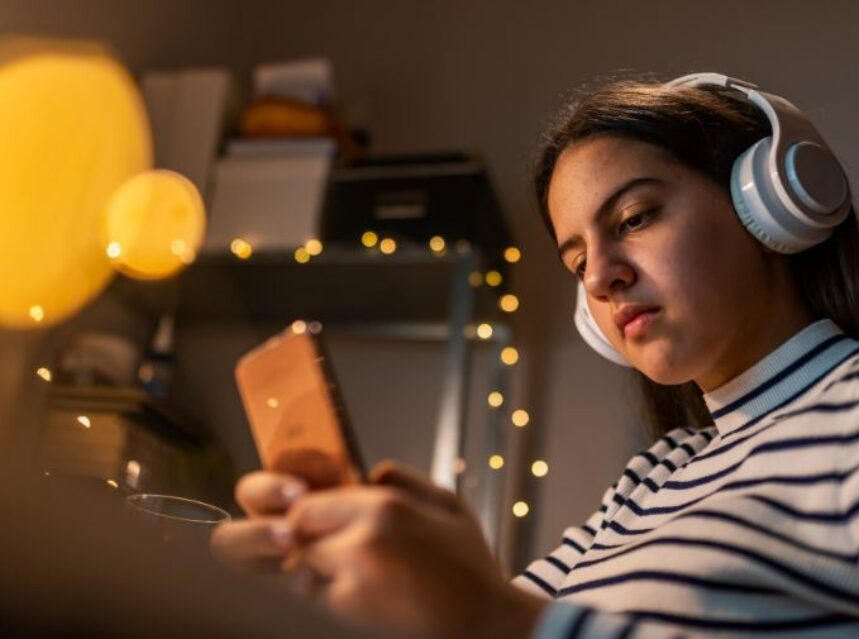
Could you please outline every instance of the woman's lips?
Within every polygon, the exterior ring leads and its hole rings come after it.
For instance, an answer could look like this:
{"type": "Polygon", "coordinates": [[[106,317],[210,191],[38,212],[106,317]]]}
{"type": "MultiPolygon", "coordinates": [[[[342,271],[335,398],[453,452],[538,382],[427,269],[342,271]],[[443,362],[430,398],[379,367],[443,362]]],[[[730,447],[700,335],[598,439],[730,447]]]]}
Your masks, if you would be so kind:
{"type": "Polygon", "coordinates": [[[626,340],[643,335],[656,315],[661,312],[660,307],[642,304],[628,303],[616,309],[613,315],[613,320],[618,330],[626,340]]]}
{"type": "Polygon", "coordinates": [[[635,339],[644,335],[660,309],[648,309],[636,314],[623,325],[622,330],[624,338],[629,339],[635,339]]]}

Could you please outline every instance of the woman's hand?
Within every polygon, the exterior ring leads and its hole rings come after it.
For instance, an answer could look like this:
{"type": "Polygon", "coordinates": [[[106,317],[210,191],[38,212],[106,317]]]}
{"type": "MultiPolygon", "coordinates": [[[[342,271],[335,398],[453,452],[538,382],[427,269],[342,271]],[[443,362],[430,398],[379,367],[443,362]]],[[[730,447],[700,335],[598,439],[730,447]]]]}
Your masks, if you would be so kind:
{"type": "Polygon", "coordinates": [[[379,628],[424,637],[527,637],[544,603],[514,588],[502,577],[471,514],[458,498],[419,476],[393,464],[381,464],[372,473],[370,485],[317,491],[294,498],[304,487],[295,488],[294,479],[271,473],[250,474],[237,488],[239,501],[253,519],[221,526],[212,540],[217,555],[234,565],[273,568],[282,556],[285,565],[313,574],[321,587],[316,593],[331,610],[350,619],[379,628]]]}

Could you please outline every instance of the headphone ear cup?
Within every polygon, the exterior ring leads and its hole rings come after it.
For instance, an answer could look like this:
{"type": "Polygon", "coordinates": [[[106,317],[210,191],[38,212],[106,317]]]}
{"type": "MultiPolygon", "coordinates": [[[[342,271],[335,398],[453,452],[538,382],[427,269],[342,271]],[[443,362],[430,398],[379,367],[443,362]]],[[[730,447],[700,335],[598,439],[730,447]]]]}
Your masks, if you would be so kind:
{"type": "Polygon", "coordinates": [[[619,351],[618,352],[604,335],[591,314],[588,305],[586,292],[583,284],[579,282],[577,292],[576,307],[574,317],[574,322],[579,333],[586,343],[601,356],[616,364],[627,367],[632,367],[619,351]]]}
{"type": "Polygon", "coordinates": [[[832,227],[844,219],[844,215],[835,215],[824,224],[815,225],[809,220],[804,220],[782,201],[773,182],[774,176],[770,168],[773,137],[765,137],[754,144],[737,158],[732,167],[730,182],[730,191],[735,210],[744,227],[761,243],[776,252],[784,254],[793,254],[807,249],[825,240],[831,233],[832,227]]]}

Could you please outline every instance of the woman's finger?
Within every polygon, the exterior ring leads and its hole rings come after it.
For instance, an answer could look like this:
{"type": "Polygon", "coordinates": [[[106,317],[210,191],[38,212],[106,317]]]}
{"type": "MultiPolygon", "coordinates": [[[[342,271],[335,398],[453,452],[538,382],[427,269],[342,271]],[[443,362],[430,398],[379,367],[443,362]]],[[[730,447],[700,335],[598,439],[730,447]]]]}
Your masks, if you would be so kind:
{"type": "Polygon", "coordinates": [[[250,570],[278,570],[285,554],[295,547],[295,539],[293,525],[282,517],[272,517],[229,522],[222,524],[215,529],[210,539],[210,548],[213,555],[220,561],[235,568],[250,570]]]}
{"type": "Polygon", "coordinates": [[[376,465],[370,473],[370,483],[395,487],[427,503],[442,507],[455,512],[460,512],[461,504],[459,500],[453,493],[434,484],[426,477],[402,465],[392,461],[383,461],[376,465]]]}
{"type": "Polygon", "coordinates": [[[267,471],[256,471],[243,476],[236,485],[235,496],[237,502],[249,517],[283,514],[296,500],[307,492],[307,484],[302,480],[295,476],[267,471]]]}
{"type": "Polygon", "coordinates": [[[357,486],[339,489],[319,491],[310,493],[294,504],[285,517],[293,524],[298,540],[303,543],[309,543],[319,537],[332,534],[360,520],[371,522],[378,529],[395,526],[414,510],[414,505],[410,503],[408,496],[398,490],[380,486],[357,486]]]}

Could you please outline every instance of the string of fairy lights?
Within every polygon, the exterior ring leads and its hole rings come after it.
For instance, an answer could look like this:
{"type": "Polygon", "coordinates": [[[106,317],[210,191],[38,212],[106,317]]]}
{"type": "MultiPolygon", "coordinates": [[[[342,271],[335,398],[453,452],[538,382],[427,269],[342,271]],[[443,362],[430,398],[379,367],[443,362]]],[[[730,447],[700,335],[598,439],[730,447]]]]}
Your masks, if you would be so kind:
{"type": "MultiPolygon", "coordinates": [[[[368,230],[360,238],[361,244],[366,250],[392,256],[399,248],[395,238],[380,236],[376,231],[368,230]]],[[[312,237],[292,252],[295,263],[306,264],[323,253],[324,246],[321,240],[312,237]]],[[[495,269],[484,272],[475,270],[469,274],[468,281],[473,288],[485,286],[491,289],[498,289],[503,281],[502,273],[495,269]]],[[[251,259],[254,254],[254,247],[246,238],[234,238],[230,244],[230,251],[236,259],[244,261],[251,259]]],[[[518,296],[512,293],[504,293],[497,296],[497,306],[503,313],[512,314],[520,310],[521,306],[518,296]]],[[[523,408],[515,408],[509,411],[510,424],[517,429],[524,429],[530,424],[530,414],[523,408]]],[[[518,349],[513,346],[506,346],[500,351],[499,358],[503,366],[512,367],[519,363],[520,355],[518,349]]],[[[427,243],[430,253],[439,257],[447,255],[448,243],[443,237],[435,235],[427,243]]],[[[470,329],[477,339],[485,341],[492,339],[494,332],[492,323],[482,322],[470,329]]],[[[490,410],[502,410],[507,400],[500,390],[492,390],[485,399],[490,410]]],[[[533,459],[530,463],[530,474],[537,479],[546,477],[549,471],[549,464],[544,459],[533,459]]],[[[488,466],[494,473],[505,469],[506,461],[502,454],[494,451],[487,459],[488,466]]],[[[516,500],[510,508],[514,518],[524,518],[530,513],[530,507],[526,500],[516,500]]],[[[522,260],[522,250],[511,246],[503,251],[504,262],[512,265],[522,260]]],[[[52,383],[53,375],[49,367],[37,368],[36,374],[44,383],[52,383]]],[[[93,424],[87,415],[79,415],[76,420],[78,426],[89,430],[93,424]]],[[[459,474],[466,471],[465,459],[457,459],[453,469],[459,474]]],[[[105,482],[114,489],[120,485],[110,477],[105,482]]],[[[468,248],[467,242],[460,241],[456,244],[457,249],[468,248]]],[[[39,309],[31,309],[34,321],[38,321],[39,309]]]]}

